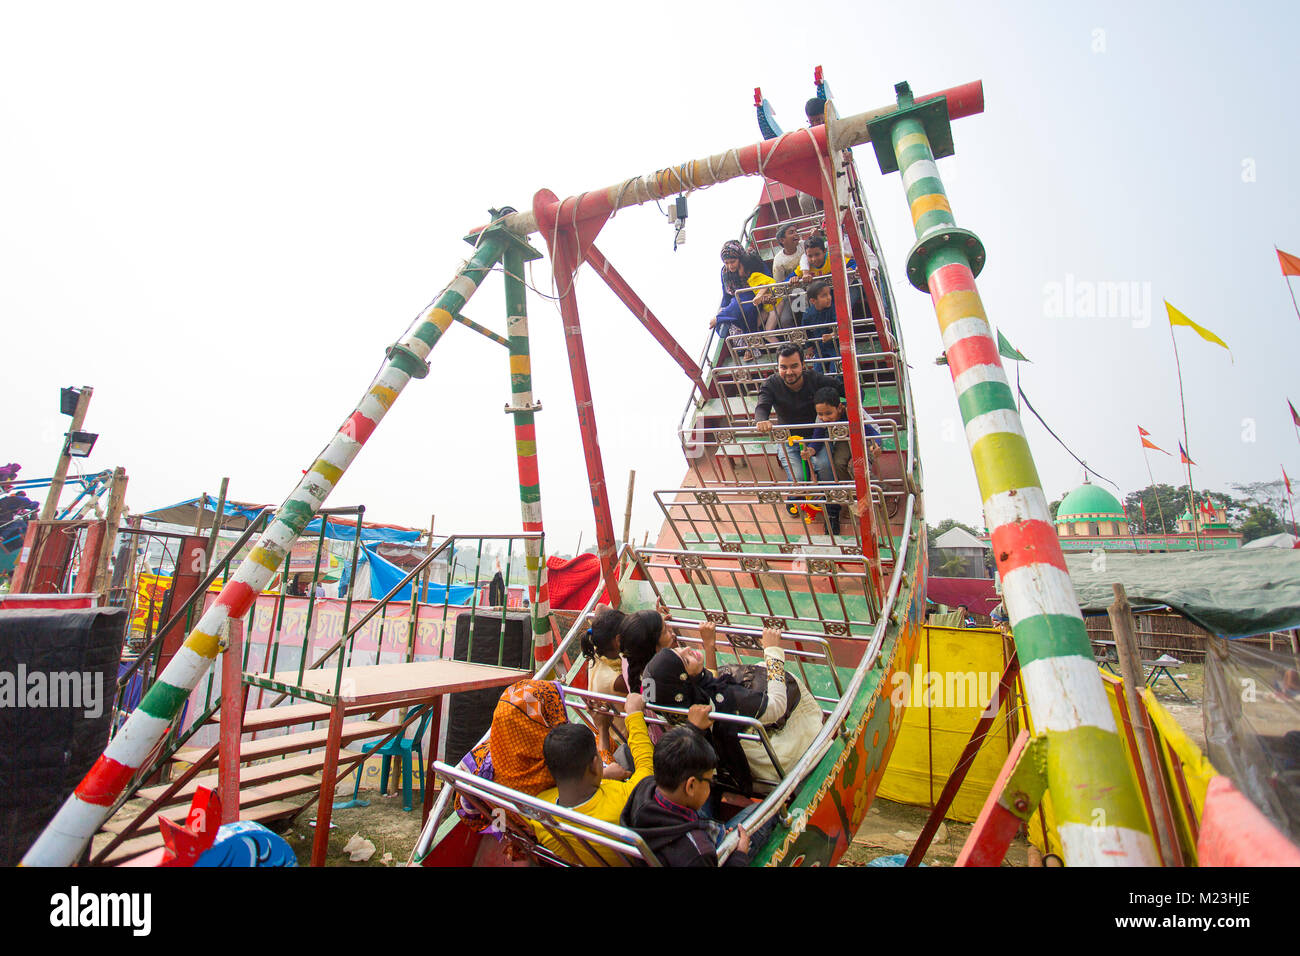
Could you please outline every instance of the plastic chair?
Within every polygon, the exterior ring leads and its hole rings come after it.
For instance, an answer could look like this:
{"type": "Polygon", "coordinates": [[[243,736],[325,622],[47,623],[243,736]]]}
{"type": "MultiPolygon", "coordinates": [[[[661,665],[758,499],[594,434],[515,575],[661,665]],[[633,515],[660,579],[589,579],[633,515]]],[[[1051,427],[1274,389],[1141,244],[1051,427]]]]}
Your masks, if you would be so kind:
{"type": "MultiPolygon", "coordinates": [[[[403,810],[408,812],[412,810],[412,754],[419,772],[420,797],[423,802],[425,786],[425,776],[420,741],[425,733],[432,716],[432,708],[439,705],[441,701],[425,706],[423,715],[417,723],[413,736],[409,738],[399,735],[382,744],[376,742],[360,744],[360,750],[368,756],[373,752],[382,755],[380,795],[387,791],[392,758],[396,758],[401,762],[402,776],[403,810]]],[[[334,804],[334,809],[345,809],[369,806],[369,802],[358,799],[360,783],[364,766],[364,759],[356,763],[356,779],[352,800],[334,804]]]]}

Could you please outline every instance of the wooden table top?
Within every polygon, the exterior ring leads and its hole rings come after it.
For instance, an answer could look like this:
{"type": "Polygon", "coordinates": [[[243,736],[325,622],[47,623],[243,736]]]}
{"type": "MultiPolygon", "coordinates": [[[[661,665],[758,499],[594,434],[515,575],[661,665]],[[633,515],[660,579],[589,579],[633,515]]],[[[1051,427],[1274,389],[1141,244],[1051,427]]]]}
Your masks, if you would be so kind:
{"type": "MultiPolygon", "coordinates": [[[[518,669],[447,660],[345,667],[338,693],[349,701],[387,703],[428,700],[442,694],[496,687],[503,687],[530,676],[530,672],[518,669]]],[[[305,673],[300,683],[296,670],[255,676],[323,694],[333,695],[338,674],[335,668],[327,667],[305,673]]]]}

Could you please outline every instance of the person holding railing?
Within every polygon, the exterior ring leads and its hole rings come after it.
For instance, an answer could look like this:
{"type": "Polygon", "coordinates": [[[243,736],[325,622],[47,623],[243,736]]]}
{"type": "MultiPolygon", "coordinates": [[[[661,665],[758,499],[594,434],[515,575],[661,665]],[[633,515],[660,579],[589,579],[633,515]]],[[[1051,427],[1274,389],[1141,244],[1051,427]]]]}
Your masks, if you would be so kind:
{"type": "MultiPolygon", "coordinates": [[[[832,387],[822,387],[814,395],[817,420],[825,425],[815,429],[806,443],[802,453],[805,458],[811,458],[819,449],[828,448],[832,466],[832,476],[835,481],[848,482],[854,480],[851,465],[851,443],[847,437],[838,440],[829,438],[830,426],[838,422],[848,422],[847,408],[843,396],[832,387]]],[[[864,408],[861,413],[865,443],[869,461],[873,469],[879,452],[881,433],[876,421],[864,408]]],[[[828,504],[826,509],[827,527],[832,535],[838,535],[840,531],[839,519],[841,506],[836,504],[828,504]]]]}
{"type": "MultiPolygon", "coordinates": [[[[797,227],[792,224],[786,224],[780,228],[776,234],[776,239],[780,246],[773,259],[772,270],[773,279],[777,283],[784,283],[797,273],[804,251],[804,245],[798,234],[797,227]]],[[[796,314],[794,296],[786,295],[778,299],[773,310],[768,316],[766,324],[766,331],[791,328],[799,324],[796,314]]]]}
{"type": "MultiPolygon", "coordinates": [[[[644,716],[645,698],[635,693],[627,695],[624,711],[628,742],[636,768],[627,781],[606,779],[595,736],[585,724],[571,722],[558,725],[547,734],[543,743],[543,753],[547,769],[554,776],[556,787],[539,793],[539,799],[565,807],[610,824],[617,824],[629,797],[638,784],[653,773],[653,747],[648,734],[644,716]]],[[[533,821],[534,833],[539,843],[561,858],[575,857],[582,865],[599,865],[600,861],[578,846],[561,841],[537,821],[533,821]]],[[[614,862],[617,855],[609,851],[601,851],[601,856],[608,862],[614,862]]]]}
{"type": "Polygon", "coordinates": [[[721,275],[722,297],[718,312],[710,322],[710,328],[715,329],[724,341],[734,327],[749,333],[757,332],[766,324],[763,315],[773,310],[774,297],[759,287],[773,283],[773,278],[763,272],[765,266],[762,260],[745,250],[737,240],[728,240],[720,250],[723,264],[721,275]]]}
{"type": "MultiPolygon", "coordinates": [[[[807,261],[807,268],[802,265],[796,270],[795,278],[791,281],[806,288],[819,278],[831,279],[831,267],[828,259],[825,236],[816,233],[805,241],[805,257],[807,261]]],[[[861,290],[859,286],[850,284],[849,292],[851,315],[856,315],[860,312],[861,290]]],[[[853,270],[857,264],[852,257],[845,256],[846,269],[853,270]]],[[[810,324],[806,316],[803,325],[810,324]]],[[[849,280],[851,284],[853,275],[850,271],[849,280]]]]}
{"type": "MultiPolygon", "coordinates": [[[[830,386],[841,397],[844,393],[843,381],[838,377],[826,375],[814,369],[806,368],[801,351],[795,345],[785,345],[778,353],[778,371],[770,376],[762,386],[755,412],[755,429],[761,434],[770,434],[773,427],[769,417],[774,409],[781,425],[810,424],[816,420],[816,407],[815,396],[819,389],[830,386]]],[[[808,459],[819,481],[833,481],[833,474],[828,447],[824,445],[808,459]]],[[[776,453],[788,480],[792,483],[798,482],[789,450],[784,442],[777,442],[776,453]]]]}
{"type": "MultiPolygon", "coordinates": [[[[698,627],[704,653],[688,647],[668,648],[660,651],[644,671],[641,687],[648,701],[658,706],[688,709],[697,704],[708,704],[715,712],[753,718],[764,726],[770,746],[785,770],[801,756],[820,730],[822,713],[815,699],[795,676],[786,672],[780,630],[769,627],[762,632],[763,663],[718,666],[716,655],[716,625],[706,622],[698,627]]],[[[739,738],[738,724],[718,721],[712,726],[712,742],[730,787],[752,796],[757,778],[771,780],[777,775],[763,742],[739,738]]]]}

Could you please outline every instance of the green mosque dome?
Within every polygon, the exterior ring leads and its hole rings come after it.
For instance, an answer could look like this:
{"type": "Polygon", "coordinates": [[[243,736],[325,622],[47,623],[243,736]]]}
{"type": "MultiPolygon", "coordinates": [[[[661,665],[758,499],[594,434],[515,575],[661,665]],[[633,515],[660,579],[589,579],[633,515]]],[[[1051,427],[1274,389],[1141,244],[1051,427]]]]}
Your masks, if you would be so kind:
{"type": "Polygon", "coordinates": [[[1058,508],[1056,519],[1057,524],[1085,521],[1126,521],[1122,507],[1116,497],[1101,487],[1085,481],[1082,485],[1070,492],[1062,501],[1058,508]]]}

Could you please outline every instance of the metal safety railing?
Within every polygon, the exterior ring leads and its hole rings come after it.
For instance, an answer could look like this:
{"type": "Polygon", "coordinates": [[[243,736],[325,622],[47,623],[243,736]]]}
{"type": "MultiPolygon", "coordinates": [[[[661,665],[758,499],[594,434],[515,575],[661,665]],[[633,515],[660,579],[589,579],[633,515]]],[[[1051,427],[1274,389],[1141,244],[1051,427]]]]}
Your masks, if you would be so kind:
{"type": "Polygon", "coordinates": [[[660,548],[638,548],[637,560],[664,607],[675,616],[688,617],[693,611],[718,625],[743,624],[753,627],[774,627],[793,636],[848,636],[869,634],[881,610],[866,556],[859,554],[757,554],[660,548]]]}

